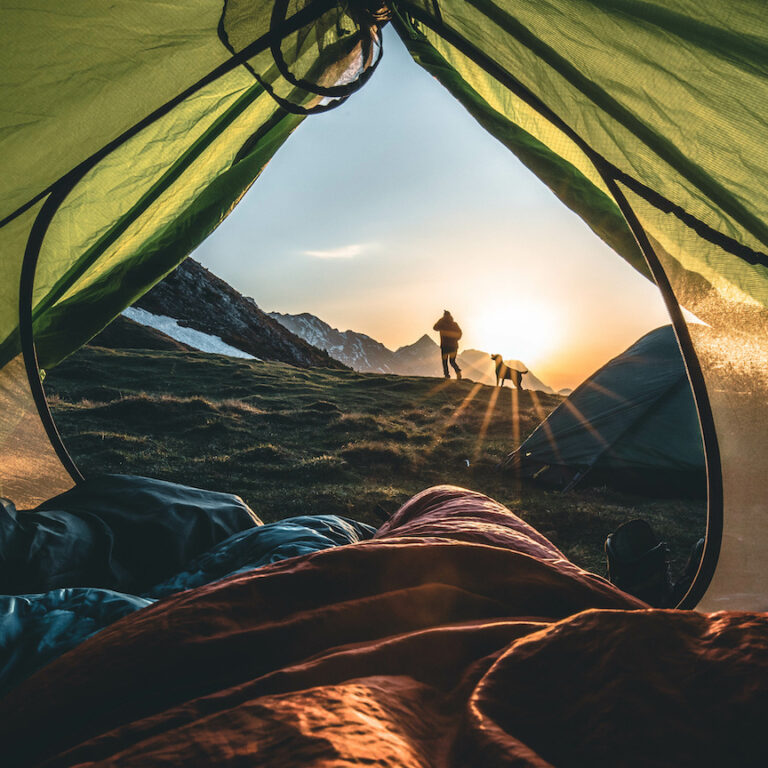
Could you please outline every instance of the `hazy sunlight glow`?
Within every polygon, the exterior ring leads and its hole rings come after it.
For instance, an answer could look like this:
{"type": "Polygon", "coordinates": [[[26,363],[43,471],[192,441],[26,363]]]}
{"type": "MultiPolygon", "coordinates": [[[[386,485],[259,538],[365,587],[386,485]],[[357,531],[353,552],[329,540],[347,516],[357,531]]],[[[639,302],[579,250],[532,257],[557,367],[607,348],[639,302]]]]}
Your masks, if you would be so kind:
{"type": "Polygon", "coordinates": [[[562,461],[558,445],[553,433],[550,425],[547,419],[547,413],[545,412],[535,391],[530,391],[531,400],[537,415],[541,422],[541,426],[554,453],[558,464],[562,461]]]}
{"type": "Polygon", "coordinates": [[[426,455],[429,455],[436,449],[451,426],[456,423],[459,418],[479,392],[484,385],[476,383],[468,393],[463,400],[446,421],[442,428],[438,432],[436,440],[431,449],[426,452],[426,455]]]}
{"type": "Polygon", "coordinates": [[[478,434],[472,458],[472,463],[476,462],[482,451],[487,431],[492,417],[495,411],[496,404],[501,388],[496,387],[492,390],[480,430],[478,434]]]}
{"type": "Polygon", "coordinates": [[[482,308],[464,321],[465,334],[468,344],[477,339],[473,344],[493,354],[498,353],[505,359],[518,359],[533,367],[556,351],[564,338],[557,307],[541,301],[511,298],[482,308]]]}

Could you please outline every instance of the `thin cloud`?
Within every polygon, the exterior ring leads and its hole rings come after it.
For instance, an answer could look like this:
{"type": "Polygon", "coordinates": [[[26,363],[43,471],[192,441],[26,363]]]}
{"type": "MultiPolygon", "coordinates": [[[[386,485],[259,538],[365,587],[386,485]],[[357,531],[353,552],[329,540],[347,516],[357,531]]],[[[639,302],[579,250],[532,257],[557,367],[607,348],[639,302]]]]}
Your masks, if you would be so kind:
{"type": "Polygon", "coordinates": [[[303,254],[311,257],[325,259],[347,259],[356,257],[373,248],[376,245],[372,243],[356,243],[340,247],[322,250],[304,250],[303,254]]]}

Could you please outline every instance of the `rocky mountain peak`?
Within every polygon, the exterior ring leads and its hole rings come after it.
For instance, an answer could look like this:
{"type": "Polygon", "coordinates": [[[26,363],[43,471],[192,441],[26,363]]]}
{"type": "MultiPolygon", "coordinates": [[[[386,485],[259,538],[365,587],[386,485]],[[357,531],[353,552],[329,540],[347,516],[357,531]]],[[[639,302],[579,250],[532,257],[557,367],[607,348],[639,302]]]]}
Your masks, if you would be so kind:
{"type": "Polygon", "coordinates": [[[399,348],[396,353],[407,350],[418,350],[431,349],[438,346],[435,340],[427,334],[423,334],[417,341],[412,344],[404,346],[399,348]]]}
{"type": "Polygon", "coordinates": [[[135,306],[153,314],[175,318],[181,325],[219,338],[225,343],[257,358],[282,361],[302,367],[315,367],[345,368],[344,364],[291,332],[260,309],[252,299],[243,296],[226,282],[189,257],[173,272],[138,301],[135,306]]]}

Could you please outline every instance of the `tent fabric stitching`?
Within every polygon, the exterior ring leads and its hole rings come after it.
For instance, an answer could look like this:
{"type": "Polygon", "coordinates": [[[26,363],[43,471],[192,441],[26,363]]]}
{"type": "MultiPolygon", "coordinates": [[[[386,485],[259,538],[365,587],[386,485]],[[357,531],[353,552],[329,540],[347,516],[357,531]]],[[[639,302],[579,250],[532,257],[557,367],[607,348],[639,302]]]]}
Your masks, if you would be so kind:
{"type": "Polygon", "coordinates": [[[226,128],[250,106],[263,92],[261,85],[256,85],[247,91],[198,138],[183,155],[176,160],[169,168],[109,230],[92,245],[68,271],[64,273],[46,296],[33,310],[33,319],[56,303],[76,280],[84,273],[125,230],[134,221],[145,212],[160,195],[178,180],[200,154],[221,135],[226,128]]]}
{"type": "Polygon", "coordinates": [[[685,178],[701,190],[757,238],[764,242],[768,240],[768,227],[756,217],[745,210],[712,179],[702,170],[694,168],[688,158],[678,149],[654,134],[628,110],[616,101],[603,89],[586,78],[569,62],[536,37],[508,13],[488,0],[467,0],[469,4],[544,61],[573,86],[622,125],[685,178]]]}

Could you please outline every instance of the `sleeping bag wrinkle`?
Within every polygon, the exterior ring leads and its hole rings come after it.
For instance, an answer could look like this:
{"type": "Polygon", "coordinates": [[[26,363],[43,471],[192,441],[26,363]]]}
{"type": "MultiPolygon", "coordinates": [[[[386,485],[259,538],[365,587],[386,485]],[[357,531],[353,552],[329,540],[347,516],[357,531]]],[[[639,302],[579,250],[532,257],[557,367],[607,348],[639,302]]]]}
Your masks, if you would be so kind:
{"type": "Polygon", "coordinates": [[[237,532],[187,564],[183,571],[150,588],[141,596],[96,588],[75,587],[28,595],[0,596],[0,697],[34,672],[121,617],[152,603],[153,599],[203,585],[236,573],[292,557],[370,538],[375,531],[371,527],[335,516],[321,515],[297,517],[237,532]]]}
{"type": "Polygon", "coordinates": [[[312,688],[288,695],[269,695],[240,703],[236,709],[219,711],[195,721],[188,721],[174,730],[174,747],[170,751],[164,733],[140,742],[122,741],[117,734],[113,735],[109,759],[100,759],[97,744],[86,745],[45,764],[50,768],[66,765],[111,765],[137,768],[144,765],[256,765],[272,768],[291,766],[378,766],[389,768],[430,768],[448,764],[451,745],[452,717],[441,712],[442,702],[434,691],[407,678],[370,678],[312,688]],[[206,731],[206,739],[199,739],[201,729],[206,731]]]}
{"type": "Polygon", "coordinates": [[[558,622],[514,642],[491,667],[472,695],[471,705],[476,727],[471,730],[477,753],[491,760],[499,749],[499,732],[523,742],[557,766],[622,766],[642,768],[657,766],[768,766],[768,743],[764,737],[768,714],[768,617],[764,614],[732,613],[702,615],[691,612],[652,610],[638,612],[590,610],[558,622]]]}
{"type": "Polygon", "coordinates": [[[349,648],[328,658],[320,658],[184,705],[113,731],[59,756],[47,766],[91,763],[128,765],[163,764],[155,750],[166,751],[166,733],[173,729],[180,745],[173,758],[202,764],[228,764],[226,757],[234,743],[243,742],[243,729],[252,737],[250,749],[244,749],[258,765],[406,765],[433,766],[474,764],[472,760],[455,762],[453,739],[465,701],[479,679],[511,640],[541,627],[541,623],[497,622],[423,632],[390,640],[386,643],[349,648]],[[459,679],[448,678],[446,670],[464,669],[459,679]],[[378,676],[364,676],[373,667],[379,670],[378,676]],[[319,679],[326,680],[322,687],[311,686],[319,679]],[[100,763],[104,754],[112,756],[108,762],[100,763]],[[207,733],[201,743],[199,737],[201,728],[207,733]],[[301,697],[284,692],[303,691],[301,697]],[[433,660],[428,655],[437,650],[433,660]]]}
{"type": "Polygon", "coordinates": [[[21,685],[19,691],[27,688],[42,675],[73,681],[73,658],[93,647],[81,678],[69,693],[67,713],[49,712],[61,722],[81,704],[89,719],[75,718],[69,733],[101,723],[109,727],[113,717],[142,717],[164,707],[259,676],[351,642],[375,642],[390,636],[467,621],[551,613],[561,618],[579,609],[586,601],[610,607],[637,603],[616,590],[602,594],[527,556],[495,548],[461,544],[420,545],[410,541],[406,544],[340,548],[270,566],[165,600],[111,626],[21,685]],[[504,576],[480,579],[484,567],[504,576]],[[150,663],[137,665],[136,659],[148,659],[150,663]],[[388,590],[381,587],[383,580],[391,584],[388,590]],[[121,691],[119,699],[110,692],[121,691]]]}
{"type": "MultiPolygon", "coordinates": [[[[212,755],[222,765],[306,765],[295,743],[305,744],[316,765],[392,764],[398,760],[431,766],[476,764],[458,736],[473,727],[467,715],[471,693],[498,656],[519,637],[589,607],[638,609],[644,604],[566,562],[546,540],[523,538],[525,525],[508,510],[480,495],[448,488],[453,512],[463,497],[463,513],[446,526],[428,491],[415,499],[428,511],[402,525],[407,535],[416,523],[438,531],[438,536],[401,535],[393,525],[387,537],[288,560],[173,596],[119,621],[32,676],[0,702],[0,733],[8,766],[126,763],[129,752],[135,765],[173,765],[177,755],[212,755]],[[35,737],[40,722],[46,722],[46,742],[35,737]],[[277,743],[269,739],[276,730],[287,735],[277,743]],[[451,526],[457,539],[447,537],[451,526]],[[315,713],[302,720],[300,712],[315,713]]],[[[447,489],[438,487],[433,495],[443,497],[447,489]]]]}
{"type": "Polygon", "coordinates": [[[151,600],[108,590],[85,588],[70,588],[50,591],[39,595],[0,596],[0,696],[31,673],[106,625],[151,604],[151,600]]]}

